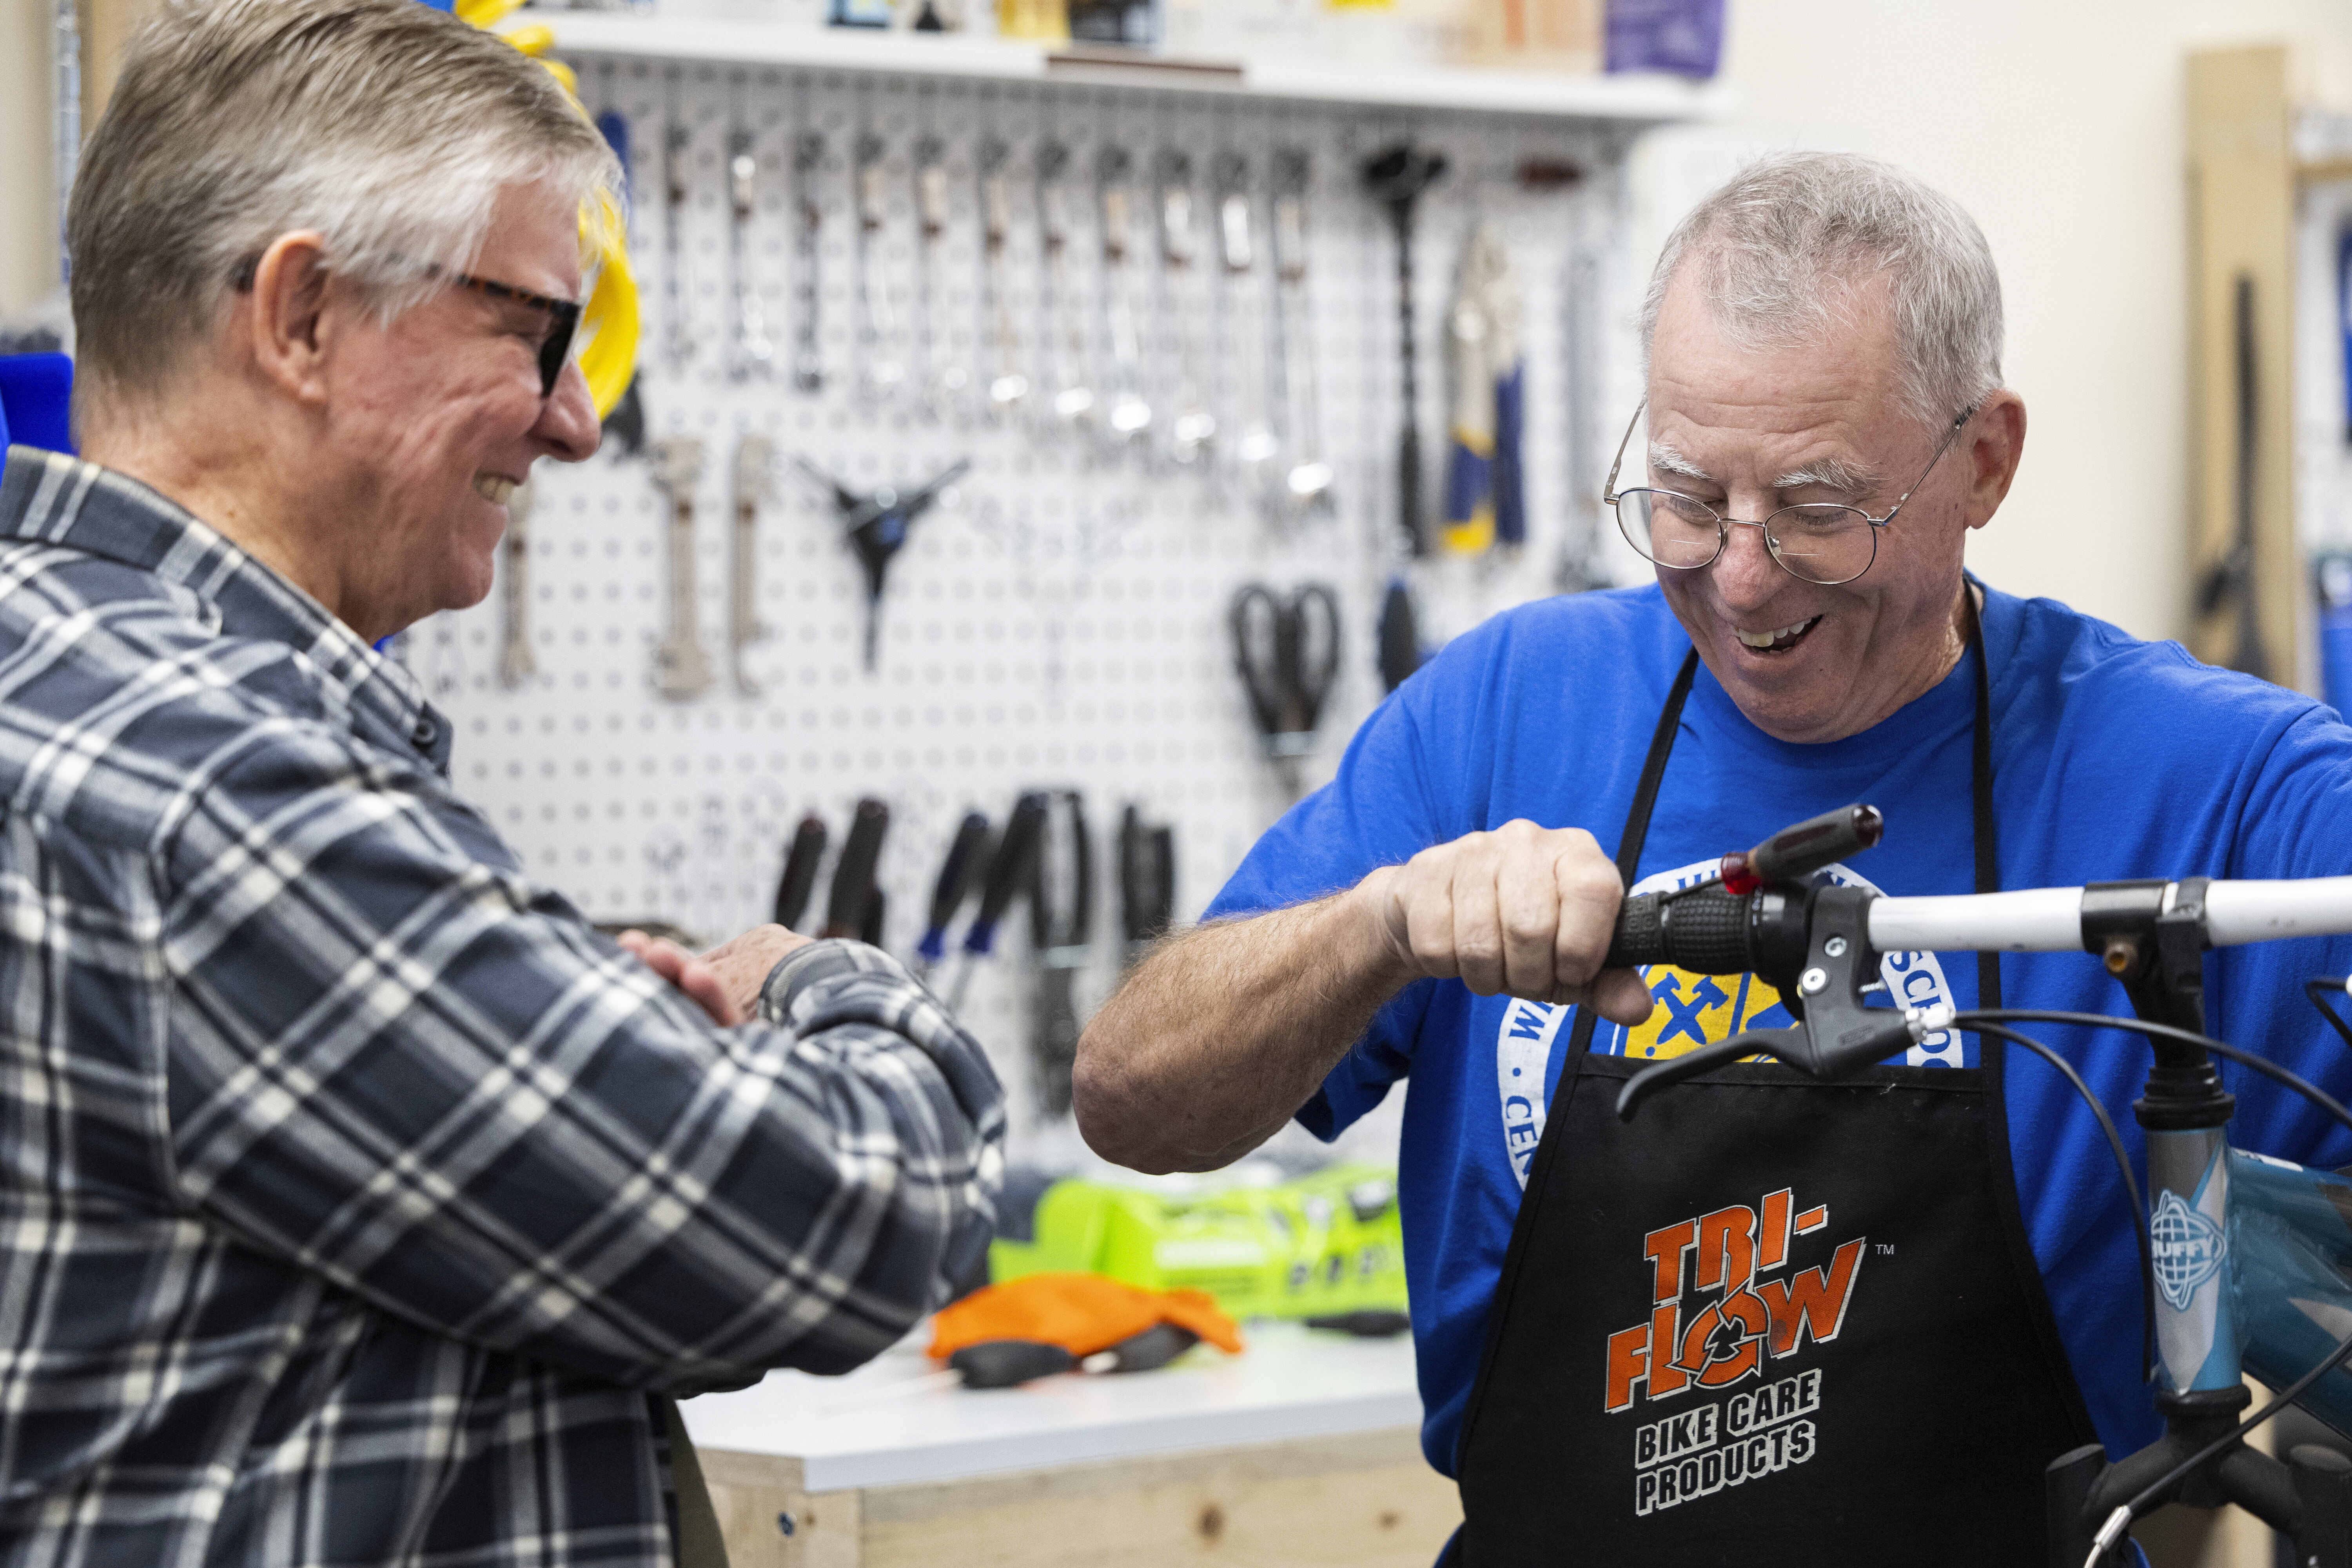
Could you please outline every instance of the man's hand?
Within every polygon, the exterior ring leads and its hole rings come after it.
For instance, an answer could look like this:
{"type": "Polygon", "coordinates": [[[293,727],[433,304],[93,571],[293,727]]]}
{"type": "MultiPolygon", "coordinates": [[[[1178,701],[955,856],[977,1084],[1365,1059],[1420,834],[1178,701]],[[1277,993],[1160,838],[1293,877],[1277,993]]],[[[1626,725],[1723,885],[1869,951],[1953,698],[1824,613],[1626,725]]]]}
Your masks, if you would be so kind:
{"type": "Polygon", "coordinates": [[[1623,891],[1615,865],[1581,829],[1547,829],[1516,819],[1491,832],[1479,832],[1423,851],[1402,866],[1377,869],[1357,886],[1394,962],[1414,977],[1458,978],[1476,994],[1503,994],[1551,1005],[1584,1003],[1612,1021],[1631,1026],[1648,1016],[1654,999],[1634,972],[1601,970],[1623,891]]]}
{"type": "Polygon", "coordinates": [[[620,933],[616,941],[699,1005],[721,1026],[730,1026],[753,1015],[761,985],[778,961],[811,940],[773,923],[756,927],[698,957],[672,942],[633,930],[620,933]]]}

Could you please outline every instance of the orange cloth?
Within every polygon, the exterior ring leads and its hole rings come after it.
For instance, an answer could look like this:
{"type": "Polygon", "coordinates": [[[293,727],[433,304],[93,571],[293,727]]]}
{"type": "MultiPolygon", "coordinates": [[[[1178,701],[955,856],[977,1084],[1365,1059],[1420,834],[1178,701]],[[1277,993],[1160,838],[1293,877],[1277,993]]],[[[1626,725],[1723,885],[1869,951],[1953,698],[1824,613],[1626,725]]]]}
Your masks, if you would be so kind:
{"type": "Polygon", "coordinates": [[[1082,1273],[1043,1273],[982,1289],[942,1309],[936,1316],[929,1356],[943,1360],[967,1345],[1011,1338],[1056,1343],[1080,1358],[1105,1350],[1165,1321],[1229,1352],[1241,1352],[1244,1344],[1235,1321],[1217,1309],[1212,1297],[1198,1290],[1148,1291],[1102,1276],[1082,1273]]]}

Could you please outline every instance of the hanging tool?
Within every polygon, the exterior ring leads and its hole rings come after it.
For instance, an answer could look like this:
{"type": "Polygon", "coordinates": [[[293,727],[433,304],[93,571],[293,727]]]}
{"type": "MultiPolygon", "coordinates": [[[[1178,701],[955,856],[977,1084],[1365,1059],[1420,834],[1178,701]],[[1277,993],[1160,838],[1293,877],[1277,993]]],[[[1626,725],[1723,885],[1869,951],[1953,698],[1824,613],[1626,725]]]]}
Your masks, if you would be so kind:
{"type": "Polygon", "coordinates": [[[1514,550],[1525,541],[1525,515],[1519,468],[1521,364],[1518,343],[1519,294],[1502,232],[1492,223],[1480,223],[1465,246],[1455,293],[1445,318],[1452,395],[1443,541],[1449,554],[1480,554],[1498,543],[1514,550]]]}
{"type": "Polygon", "coordinates": [[[1113,385],[1106,421],[1113,443],[1122,445],[1139,439],[1148,432],[1153,413],[1141,393],[1141,356],[1130,255],[1129,192],[1126,183],[1132,161],[1125,149],[1107,144],[1098,150],[1097,164],[1105,280],[1104,303],[1113,357],[1113,385]]]}
{"type": "Polygon", "coordinates": [[[1167,931],[1172,921],[1174,895],[1174,855],[1172,828],[1166,825],[1147,825],[1138,805],[1129,803],[1124,809],[1118,839],[1123,969],[1131,969],[1150,945],[1167,931]]]}
{"type": "Polygon", "coordinates": [[[2253,278],[2242,272],[2235,280],[2234,348],[2237,430],[2233,492],[2234,535],[2230,548],[2209,570],[2199,590],[2198,607],[2200,616],[2210,617],[2234,604],[2235,632],[2230,667],[2267,680],[2269,662],[2261,637],[2254,576],[2256,484],[2259,422],[2253,278]]]}
{"type": "Polygon", "coordinates": [[[862,389],[868,401],[885,400],[894,394],[905,373],[898,356],[896,313],[892,305],[883,252],[884,228],[887,216],[883,163],[887,146],[880,136],[869,132],[859,135],[856,148],[858,227],[857,247],[858,284],[862,310],[860,341],[863,362],[862,389]]]}
{"type": "Polygon", "coordinates": [[[1566,352],[1562,357],[1568,372],[1568,416],[1563,422],[1567,434],[1569,498],[1559,560],[1554,574],[1554,586],[1566,595],[1611,585],[1603,557],[1604,542],[1612,533],[1600,501],[1604,487],[1601,451],[1596,450],[1591,416],[1601,403],[1597,389],[1604,331],[1601,291],[1601,260],[1593,247],[1580,239],[1570,258],[1567,274],[1566,352]]]}
{"type": "Polygon", "coordinates": [[[768,374],[775,351],[766,331],[766,311],[755,274],[751,226],[755,216],[758,166],[752,133],[748,128],[738,128],[730,135],[728,167],[730,199],[730,255],[735,298],[735,321],[730,364],[730,378],[739,381],[768,374]]]}
{"type": "Polygon", "coordinates": [[[1246,159],[1229,152],[1219,158],[1213,177],[1219,195],[1219,224],[1226,313],[1238,353],[1237,382],[1238,427],[1233,448],[1235,474],[1244,493],[1254,500],[1265,500],[1280,443],[1268,416],[1268,385],[1265,353],[1266,319],[1251,234],[1251,198],[1246,159]]]}
{"type": "Polygon", "coordinates": [[[941,867],[928,910],[926,929],[918,947],[914,971],[919,978],[926,977],[945,957],[949,928],[956,916],[985,879],[993,858],[989,817],[977,810],[966,813],[941,867]]]}
{"type": "Polygon", "coordinates": [[[1392,692],[1425,662],[1418,634],[1417,615],[1410,587],[1401,573],[1391,577],[1385,593],[1377,631],[1378,666],[1386,690],[1392,692]]]}
{"type": "Polygon", "coordinates": [[[1090,427],[1096,416],[1096,395],[1085,381],[1086,341],[1069,261],[1069,226],[1066,177],[1070,151],[1060,143],[1048,141],[1037,152],[1038,203],[1042,246],[1048,262],[1049,292],[1046,303],[1046,334],[1054,346],[1056,387],[1052,403],[1054,413],[1066,428],[1090,427]]]}
{"type": "Polygon", "coordinates": [[[865,573],[867,590],[867,614],[863,664],[869,672],[876,668],[881,599],[889,561],[905,542],[911,525],[938,500],[942,491],[971,468],[971,458],[961,458],[919,489],[903,495],[888,486],[861,496],[802,457],[794,460],[808,477],[829,489],[837,514],[865,573]]]}
{"type": "Polygon", "coordinates": [[[1189,466],[1207,456],[1216,432],[1216,421],[1202,397],[1200,356],[1201,282],[1194,265],[1197,254],[1192,224],[1192,171],[1188,155],[1172,148],[1162,153],[1160,171],[1161,250],[1165,284],[1175,319],[1179,345],[1179,384],[1176,410],[1171,422],[1169,455],[1179,465],[1189,466]]]}
{"type": "Polygon", "coordinates": [[[2347,222],[2337,236],[2336,271],[2335,294],[2338,315],[2337,323],[2341,341],[2346,443],[2352,447],[2352,222],[2347,222]]]}
{"type": "Polygon", "coordinates": [[[974,967],[991,952],[999,923],[1015,898],[1028,888],[1035,861],[1039,834],[1048,805],[1048,795],[1034,791],[1020,795],[990,866],[978,910],[961,942],[961,961],[948,997],[950,1012],[961,1009],[974,967]]]}
{"type": "Polygon", "coordinates": [[[1304,202],[1310,167],[1305,151],[1290,147],[1276,152],[1273,221],[1279,319],[1286,398],[1287,439],[1293,461],[1285,477],[1285,489],[1296,509],[1320,511],[1328,508],[1334,471],[1321,455],[1318,383],[1313,347],[1313,329],[1307,291],[1307,260],[1305,241],[1304,202]]]}
{"type": "Polygon", "coordinates": [[[814,891],[821,862],[830,839],[825,822],[812,811],[803,817],[790,844],[776,891],[773,914],[775,923],[797,931],[814,891]]]}
{"type": "Polygon", "coordinates": [[[750,647],[765,638],[768,630],[758,616],[757,583],[757,530],[759,508],[768,495],[773,466],[773,443],[764,435],[748,434],[739,442],[735,472],[735,511],[729,590],[730,666],[735,686],[743,696],[757,697],[762,689],[750,673],[746,656],[750,647]]]}
{"type": "Polygon", "coordinates": [[[1314,750],[1321,714],[1336,679],[1340,635],[1336,595],[1321,583],[1301,585],[1286,599],[1263,584],[1250,583],[1237,591],[1229,614],[1236,668],[1266,752],[1287,793],[1295,799],[1300,794],[1299,760],[1314,750]]]}
{"type": "Polygon", "coordinates": [[[926,374],[926,404],[934,417],[947,417],[959,409],[969,384],[969,374],[955,357],[948,320],[944,256],[949,211],[944,144],[937,135],[925,135],[915,149],[917,205],[919,223],[919,250],[923,299],[922,350],[926,374]]]}
{"type": "Polygon", "coordinates": [[[671,505],[668,529],[669,595],[668,628],[656,652],[656,680],[663,696],[681,701],[701,694],[710,683],[709,663],[699,635],[696,570],[694,489],[702,470],[704,449],[699,438],[680,437],[655,442],[656,481],[668,494],[671,505]]]}
{"type": "Polygon", "coordinates": [[[529,518],[534,498],[533,488],[528,481],[510,493],[507,504],[507,523],[502,543],[504,562],[504,615],[500,669],[500,684],[510,690],[526,683],[537,672],[529,627],[529,518]]]}
{"type": "Polygon", "coordinates": [[[1444,155],[1420,149],[1408,142],[1396,144],[1365,161],[1360,174],[1369,195],[1387,206],[1396,236],[1400,331],[1401,419],[1397,462],[1400,531],[1412,557],[1424,556],[1430,548],[1424,512],[1417,400],[1412,239],[1415,207],[1422,194],[1444,174],[1448,163],[1444,155]]]}
{"type": "Polygon", "coordinates": [[[990,416],[1003,422],[1014,416],[1031,389],[1028,378],[1021,372],[1018,336],[1012,307],[1007,249],[1011,227],[1009,184],[1003,170],[1010,152],[1003,139],[991,136],[981,144],[979,158],[988,313],[992,325],[991,361],[993,370],[987,389],[990,416]]]}
{"type": "Polygon", "coordinates": [[[1066,1115],[1072,1104],[1072,1075],[1079,1030],[1075,996],[1076,975],[1090,960],[1095,889],[1091,843],[1082,797],[1076,790],[1053,794],[1039,832],[1030,900],[1033,951],[1038,968],[1032,1046],[1038,1105],[1049,1116],[1066,1115]]]}
{"type": "Polygon", "coordinates": [[[690,289],[683,236],[686,214],[691,196],[691,132],[679,117],[676,100],[677,84],[673,79],[671,115],[664,138],[665,213],[665,299],[667,330],[666,353],[673,366],[683,367],[691,363],[697,346],[691,321],[690,289]]]}
{"type": "Polygon", "coordinates": [[[880,896],[876,879],[877,865],[890,816],[887,804],[870,797],[858,800],[834,875],[828,898],[826,921],[820,933],[822,937],[864,940],[874,918],[874,906],[880,896]]]}
{"type": "Polygon", "coordinates": [[[820,184],[825,144],[821,133],[803,131],[796,140],[794,163],[795,194],[799,215],[796,246],[798,300],[794,377],[797,389],[812,394],[822,388],[824,377],[820,337],[820,246],[823,224],[823,203],[820,184]]]}

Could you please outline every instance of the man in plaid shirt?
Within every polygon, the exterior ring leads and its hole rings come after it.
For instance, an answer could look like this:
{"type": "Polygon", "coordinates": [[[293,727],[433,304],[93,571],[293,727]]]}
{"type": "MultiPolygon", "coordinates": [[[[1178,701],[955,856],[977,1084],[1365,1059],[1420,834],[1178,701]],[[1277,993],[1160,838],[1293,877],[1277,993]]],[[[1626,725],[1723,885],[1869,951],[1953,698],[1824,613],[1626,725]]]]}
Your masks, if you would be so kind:
{"type": "Polygon", "coordinates": [[[370,641],[487,591],[506,499],[536,458],[583,459],[598,440],[586,387],[564,352],[582,285],[577,213],[617,172],[601,142],[535,63],[414,0],[173,0],[134,43],[72,195],[78,429],[89,461],[12,448],[0,483],[0,1563],[68,1565],[655,1565],[673,1561],[666,1397],[756,1380],[770,1367],[844,1372],[894,1341],[982,1258],[1003,1153],[1000,1090],[979,1047],[885,954],[762,927],[698,960],[663,943],[604,941],[449,788],[449,726],[370,641]]]}

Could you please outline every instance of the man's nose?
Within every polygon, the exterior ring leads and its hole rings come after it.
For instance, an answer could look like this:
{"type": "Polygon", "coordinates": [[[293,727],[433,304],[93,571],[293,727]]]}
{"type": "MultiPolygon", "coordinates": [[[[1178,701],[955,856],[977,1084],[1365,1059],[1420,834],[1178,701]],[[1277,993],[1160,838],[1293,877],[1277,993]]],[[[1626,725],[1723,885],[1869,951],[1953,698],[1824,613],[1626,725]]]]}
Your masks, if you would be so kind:
{"type": "Polygon", "coordinates": [[[1761,527],[1736,522],[1728,525],[1728,535],[1719,555],[1710,567],[1722,598],[1729,605],[1759,604],[1780,587],[1786,574],[1770,553],[1761,527]]]}
{"type": "Polygon", "coordinates": [[[594,454],[601,444],[601,428],[590,390],[578,363],[567,361],[559,377],[553,394],[545,400],[530,436],[544,447],[548,455],[565,462],[582,462],[594,454]]]}

